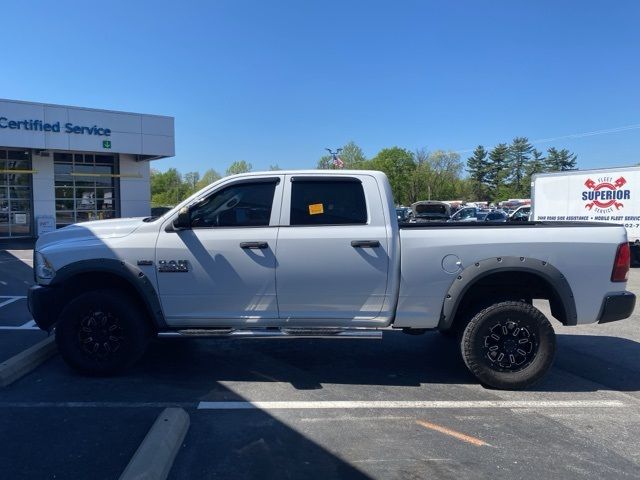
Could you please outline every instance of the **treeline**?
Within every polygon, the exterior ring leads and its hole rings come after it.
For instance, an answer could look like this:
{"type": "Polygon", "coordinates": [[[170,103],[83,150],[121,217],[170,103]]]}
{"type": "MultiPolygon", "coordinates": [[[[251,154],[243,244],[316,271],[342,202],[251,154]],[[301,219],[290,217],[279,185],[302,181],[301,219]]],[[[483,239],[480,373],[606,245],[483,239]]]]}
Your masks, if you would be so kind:
{"type": "MultiPolygon", "coordinates": [[[[468,182],[463,177],[464,166],[459,154],[449,151],[437,150],[432,152],[422,149],[411,151],[398,147],[384,148],[371,159],[366,158],[361,148],[352,141],[342,147],[339,157],[343,164],[343,169],[362,169],[383,171],[387,176],[391,184],[396,204],[409,205],[417,200],[468,198],[471,194],[468,182]]],[[[331,155],[323,156],[318,162],[317,168],[322,169],[338,168],[331,155]]]]}
{"type": "MultiPolygon", "coordinates": [[[[546,172],[576,169],[577,156],[566,149],[549,148],[545,154],[534,148],[526,137],[515,137],[511,144],[501,143],[488,151],[480,144],[464,164],[456,152],[437,150],[432,152],[422,149],[412,152],[399,147],[386,148],[370,159],[366,159],[360,147],[351,142],[344,146],[339,156],[345,168],[381,170],[390,178],[396,204],[408,205],[419,200],[457,200],[498,202],[511,198],[530,198],[531,175],[546,172]],[[462,176],[465,168],[468,173],[468,177],[462,176]]],[[[332,156],[326,155],[318,161],[318,168],[338,168],[332,156]]]]}
{"type": "MultiPolygon", "coordinates": [[[[450,151],[420,149],[412,151],[399,147],[384,148],[369,160],[357,144],[350,142],[342,147],[337,163],[331,155],[322,156],[316,166],[320,169],[366,169],[383,171],[388,177],[391,184],[396,204],[408,205],[419,200],[456,200],[497,202],[511,198],[529,198],[531,177],[535,173],[576,169],[577,157],[566,149],[550,148],[544,153],[534,148],[526,137],[515,137],[511,144],[501,143],[488,151],[480,144],[464,164],[458,153],[450,151]],[[465,169],[469,176],[464,175],[465,169]]],[[[216,170],[210,169],[201,174],[195,171],[182,174],[174,167],[164,172],[151,170],[151,201],[153,206],[164,206],[175,205],[196,191],[221,178],[216,170]]],[[[225,176],[252,171],[252,165],[244,161],[236,161],[227,168],[225,176]]],[[[269,170],[279,170],[278,165],[272,165],[269,170]]]]}
{"type": "MultiPolygon", "coordinates": [[[[176,168],[170,168],[165,172],[161,172],[152,168],[150,176],[151,192],[151,202],[152,206],[171,206],[175,205],[197,191],[218,180],[223,177],[216,170],[212,169],[206,170],[202,176],[197,171],[188,172],[183,175],[176,168]]],[[[231,164],[224,174],[230,175],[252,171],[252,165],[244,161],[236,161],[231,164]]],[[[271,169],[278,169],[278,166],[272,166],[271,169]]]]}
{"type": "Polygon", "coordinates": [[[477,147],[467,161],[467,169],[472,192],[474,197],[480,200],[497,201],[509,198],[530,198],[531,177],[538,173],[576,169],[577,156],[566,149],[559,150],[554,147],[548,148],[546,155],[533,147],[526,137],[515,137],[511,144],[501,143],[495,146],[492,150],[488,151],[481,145],[477,147]]]}

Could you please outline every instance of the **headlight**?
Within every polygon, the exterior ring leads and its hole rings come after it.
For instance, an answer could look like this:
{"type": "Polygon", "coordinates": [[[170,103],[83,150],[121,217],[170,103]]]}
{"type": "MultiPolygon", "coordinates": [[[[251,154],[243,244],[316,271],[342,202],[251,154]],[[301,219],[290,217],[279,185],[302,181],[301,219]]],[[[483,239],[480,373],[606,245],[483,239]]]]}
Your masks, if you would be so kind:
{"type": "Polygon", "coordinates": [[[39,252],[35,252],[35,263],[34,268],[37,280],[51,280],[55,275],[55,270],[46,258],[46,257],[39,252]]]}

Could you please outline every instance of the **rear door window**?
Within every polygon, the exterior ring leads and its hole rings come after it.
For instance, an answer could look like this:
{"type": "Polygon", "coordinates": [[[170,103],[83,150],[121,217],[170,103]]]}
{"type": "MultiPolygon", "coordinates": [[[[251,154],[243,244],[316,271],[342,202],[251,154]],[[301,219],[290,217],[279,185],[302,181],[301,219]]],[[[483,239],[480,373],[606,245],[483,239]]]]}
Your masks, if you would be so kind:
{"type": "Polygon", "coordinates": [[[367,211],[365,197],[362,183],[357,179],[333,180],[298,180],[294,178],[292,182],[290,225],[295,226],[318,225],[354,225],[367,223],[367,211]]]}

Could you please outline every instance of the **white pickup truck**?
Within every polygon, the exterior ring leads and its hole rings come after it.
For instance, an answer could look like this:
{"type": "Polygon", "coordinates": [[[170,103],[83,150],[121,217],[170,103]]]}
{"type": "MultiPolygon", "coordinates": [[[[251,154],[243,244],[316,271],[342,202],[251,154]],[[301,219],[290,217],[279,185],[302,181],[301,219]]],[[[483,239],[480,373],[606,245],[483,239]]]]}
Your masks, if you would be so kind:
{"type": "Polygon", "coordinates": [[[59,350],[68,365],[91,374],[110,374],[123,370],[141,356],[150,338],[159,335],[259,337],[263,336],[354,337],[381,335],[382,331],[399,330],[412,334],[433,330],[458,336],[465,363],[482,384],[496,388],[523,389],[541,378],[550,367],[555,353],[555,335],[549,320],[531,304],[533,299],[548,299],[553,316],[564,325],[611,322],[631,316],[636,296],[625,290],[629,264],[629,250],[625,230],[621,225],[530,222],[500,223],[451,223],[439,222],[398,224],[390,185],[383,172],[346,171],[282,171],[244,174],[228,177],[208,186],[159,218],[119,219],[76,224],[41,236],[34,251],[35,286],[29,290],[29,307],[40,329],[54,329],[59,350]]]}

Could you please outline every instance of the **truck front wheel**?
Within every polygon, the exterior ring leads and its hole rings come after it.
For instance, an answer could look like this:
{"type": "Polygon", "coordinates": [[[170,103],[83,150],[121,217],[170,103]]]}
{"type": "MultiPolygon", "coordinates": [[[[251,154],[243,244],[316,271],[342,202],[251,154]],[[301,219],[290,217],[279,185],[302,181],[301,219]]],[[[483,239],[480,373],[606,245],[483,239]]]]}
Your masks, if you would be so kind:
{"type": "Polygon", "coordinates": [[[72,300],[62,311],[55,332],[58,349],[66,363],[80,372],[93,375],[111,375],[126,369],[139,359],[144,352],[151,335],[151,330],[144,313],[138,304],[123,292],[111,289],[85,292],[72,300]]]}
{"type": "Polygon", "coordinates": [[[527,388],[541,379],[551,367],[554,358],[556,342],[554,330],[547,318],[537,309],[528,303],[513,301],[508,301],[492,305],[482,310],[474,316],[466,326],[462,336],[461,345],[462,356],[467,367],[483,385],[499,389],[514,390],[527,388]]]}

